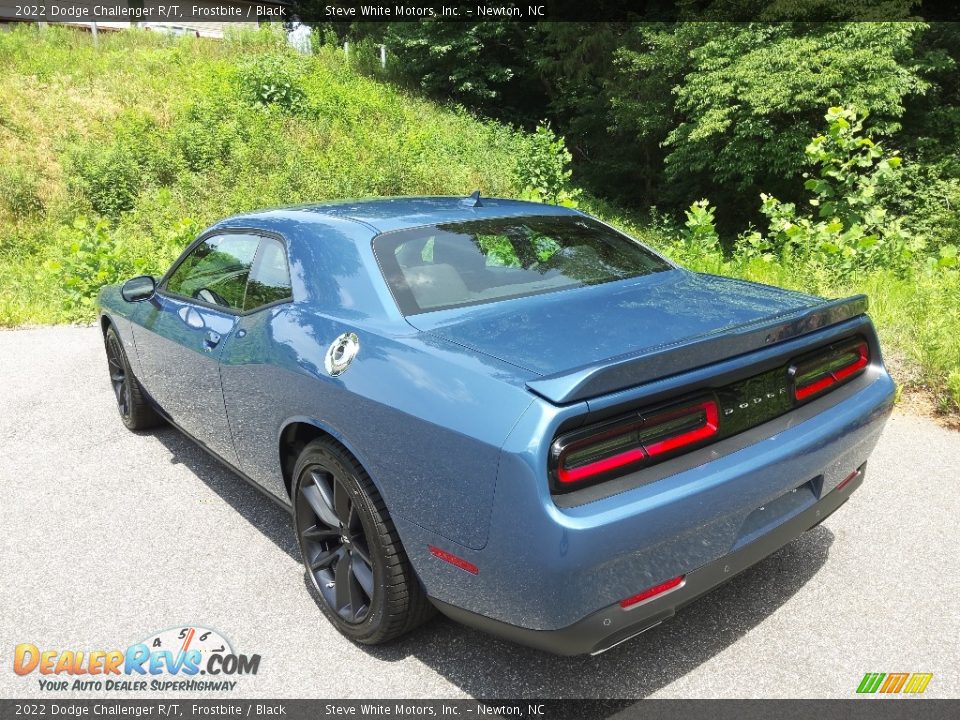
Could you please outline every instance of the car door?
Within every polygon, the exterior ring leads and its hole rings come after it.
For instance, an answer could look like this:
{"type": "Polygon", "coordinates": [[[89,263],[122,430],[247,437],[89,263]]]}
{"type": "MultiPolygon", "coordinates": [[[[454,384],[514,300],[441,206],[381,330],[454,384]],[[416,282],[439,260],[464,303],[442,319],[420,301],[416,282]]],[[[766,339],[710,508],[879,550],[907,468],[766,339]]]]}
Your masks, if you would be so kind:
{"type": "Polygon", "coordinates": [[[135,340],[142,368],[142,377],[147,390],[176,424],[225,460],[236,466],[237,460],[225,408],[218,362],[223,345],[235,330],[244,306],[248,277],[259,247],[260,237],[248,232],[225,232],[204,237],[185,255],[160,283],[158,290],[135,331],[135,340]]]}
{"type": "Polygon", "coordinates": [[[296,367],[296,358],[283,358],[285,350],[278,345],[274,321],[289,309],[292,293],[285,242],[279,236],[264,236],[250,273],[244,303],[244,312],[238,321],[237,329],[224,344],[220,358],[220,368],[225,404],[236,447],[243,449],[237,467],[273,494],[283,498],[285,494],[282,479],[274,477],[277,458],[278,413],[283,418],[284,398],[290,384],[285,367],[296,367]]]}

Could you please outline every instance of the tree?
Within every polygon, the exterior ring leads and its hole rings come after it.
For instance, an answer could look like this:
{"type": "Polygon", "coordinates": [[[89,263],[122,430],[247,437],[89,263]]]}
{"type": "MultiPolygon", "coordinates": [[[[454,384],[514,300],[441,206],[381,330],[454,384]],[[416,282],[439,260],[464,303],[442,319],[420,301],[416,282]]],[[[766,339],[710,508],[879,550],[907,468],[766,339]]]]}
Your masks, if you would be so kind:
{"type": "Polygon", "coordinates": [[[663,181],[671,200],[681,204],[700,196],[718,197],[736,213],[762,189],[789,196],[804,165],[804,148],[818,127],[824,106],[848,103],[871,112],[875,133],[886,136],[899,130],[907,97],[921,95],[929,86],[911,63],[913,41],[925,26],[919,23],[797,23],[763,24],[692,23],[668,27],[637,27],[628,45],[617,52],[618,87],[611,91],[610,100],[615,127],[634,130],[639,140],[659,139],[665,149],[663,181]]]}

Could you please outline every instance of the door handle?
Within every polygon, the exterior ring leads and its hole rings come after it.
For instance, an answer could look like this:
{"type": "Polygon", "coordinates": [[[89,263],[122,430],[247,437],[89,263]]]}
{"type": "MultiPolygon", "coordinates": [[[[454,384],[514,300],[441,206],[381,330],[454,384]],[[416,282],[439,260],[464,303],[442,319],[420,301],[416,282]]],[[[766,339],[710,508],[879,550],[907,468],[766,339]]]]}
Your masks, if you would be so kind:
{"type": "Polygon", "coordinates": [[[204,341],[204,345],[207,350],[212,350],[217,346],[221,339],[221,335],[211,330],[208,330],[205,337],[204,341]]]}

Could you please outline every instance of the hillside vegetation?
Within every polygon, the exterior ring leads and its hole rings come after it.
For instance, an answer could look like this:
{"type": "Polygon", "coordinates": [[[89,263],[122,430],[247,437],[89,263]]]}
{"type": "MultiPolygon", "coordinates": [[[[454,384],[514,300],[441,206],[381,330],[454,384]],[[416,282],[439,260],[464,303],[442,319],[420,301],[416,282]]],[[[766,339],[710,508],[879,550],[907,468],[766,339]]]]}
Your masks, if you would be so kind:
{"type": "Polygon", "coordinates": [[[91,290],[128,272],[161,272],[200,228],[228,214],[262,207],[328,199],[403,194],[465,194],[479,187],[487,194],[518,195],[516,164],[527,148],[526,137],[500,124],[478,121],[464,112],[447,110],[356,74],[333,49],[308,59],[283,53],[282,38],[269,31],[240,35],[227,42],[171,38],[154,33],[134,31],[101,35],[99,47],[94,47],[90,35],[67,28],[22,28],[0,35],[0,180],[0,325],[81,320],[90,317],[91,290]]]}
{"type": "Polygon", "coordinates": [[[88,34],[65,28],[22,27],[0,35],[0,61],[6,71],[0,79],[0,326],[91,320],[98,287],[141,272],[161,273],[202,227],[228,214],[273,205],[373,195],[465,194],[479,187],[486,194],[574,203],[629,231],[692,269],[738,276],[830,296],[867,292],[896,377],[910,390],[923,389],[941,412],[955,412],[960,404],[960,282],[951,255],[932,255],[898,230],[897,218],[871,210],[871,188],[899,166],[892,153],[864,142],[853,110],[830,109],[823,138],[808,160],[812,173],[827,173],[808,192],[814,202],[832,192],[830,171],[845,168],[836,180],[843,196],[829,207],[843,211],[843,223],[775,200],[754,198],[770,229],[742,236],[733,252],[718,241],[712,205],[699,201],[680,219],[639,217],[571,187],[568,150],[547,127],[529,133],[433,102],[358,72],[335,47],[318,44],[312,58],[292,55],[272,31],[236,35],[223,42],[168,37],[140,31],[102,34],[97,48],[88,34]]]}

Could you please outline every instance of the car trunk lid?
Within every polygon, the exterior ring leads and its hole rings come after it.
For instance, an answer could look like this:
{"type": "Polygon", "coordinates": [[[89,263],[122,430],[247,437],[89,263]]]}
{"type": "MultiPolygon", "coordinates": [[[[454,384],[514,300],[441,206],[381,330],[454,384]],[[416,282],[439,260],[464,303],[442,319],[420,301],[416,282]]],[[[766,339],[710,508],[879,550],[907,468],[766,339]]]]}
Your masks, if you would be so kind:
{"type": "Polygon", "coordinates": [[[809,295],[747,282],[675,269],[635,279],[493,303],[417,315],[407,318],[414,327],[475,351],[491,356],[540,376],[527,382],[528,389],[557,404],[586,399],[705,365],[824,327],[861,314],[867,309],[864,296],[831,302],[809,295]]]}

